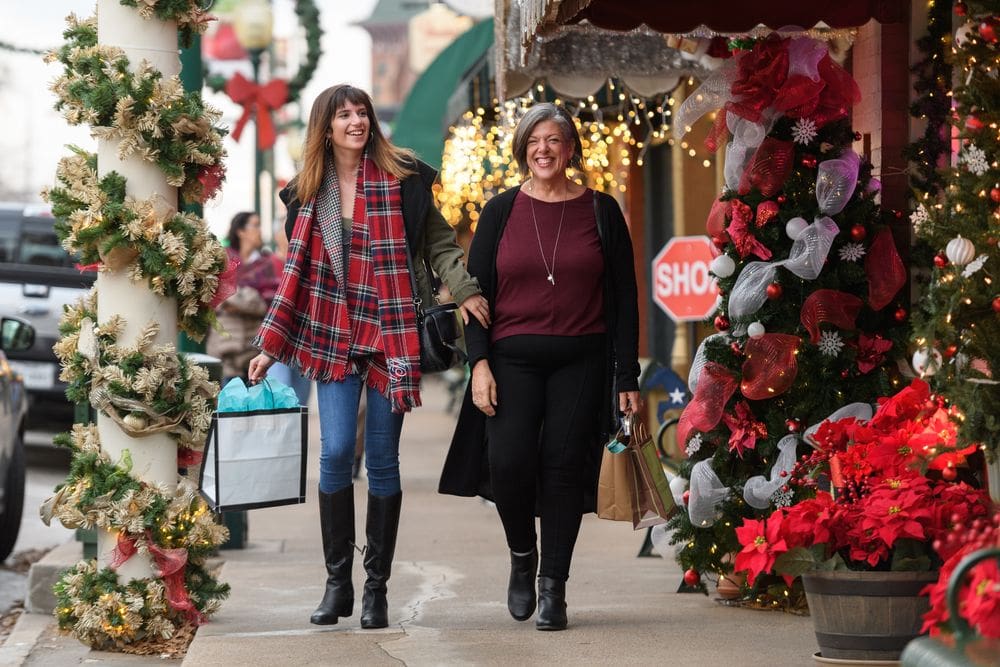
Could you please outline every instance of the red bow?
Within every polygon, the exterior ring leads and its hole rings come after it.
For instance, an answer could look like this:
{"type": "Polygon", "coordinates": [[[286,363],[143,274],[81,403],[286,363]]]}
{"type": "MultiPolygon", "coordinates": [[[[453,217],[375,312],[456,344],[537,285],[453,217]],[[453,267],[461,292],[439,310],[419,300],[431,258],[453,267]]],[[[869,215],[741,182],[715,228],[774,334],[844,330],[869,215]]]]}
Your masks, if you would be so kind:
{"type": "MultiPolygon", "coordinates": [[[[190,599],[185,582],[185,570],[187,563],[187,551],[182,548],[161,548],[153,542],[150,531],[146,530],[147,546],[159,575],[163,580],[167,602],[172,609],[185,612],[190,620],[197,624],[205,623],[205,618],[190,599]]],[[[112,551],[109,566],[115,571],[138,551],[135,538],[119,532],[116,545],[112,551]]]]}
{"type": "Polygon", "coordinates": [[[270,113],[285,103],[288,97],[288,85],[285,80],[275,79],[262,86],[247,79],[241,73],[237,73],[225,84],[225,92],[235,102],[243,106],[243,112],[232,133],[233,140],[239,141],[244,127],[249,120],[252,113],[256,112],[256,120],[258,148],[264,150],[271,148],[276,141],[276,133],[270,113]]]}

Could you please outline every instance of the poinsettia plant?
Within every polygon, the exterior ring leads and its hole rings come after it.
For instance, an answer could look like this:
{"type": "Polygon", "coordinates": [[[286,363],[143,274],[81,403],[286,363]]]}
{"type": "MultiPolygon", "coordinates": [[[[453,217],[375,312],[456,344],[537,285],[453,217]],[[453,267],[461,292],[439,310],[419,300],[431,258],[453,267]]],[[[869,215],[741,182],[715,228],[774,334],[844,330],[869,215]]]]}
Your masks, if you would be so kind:
{"type": "Polygon", "coordinates": [[[842,569],[861,570],[927,571],[940,567],[943,559],[936,549],[958,522],[986,516],[990,505],[987,493],[959,479],[958,471],[977,447],[956,445],[958,413],[940,398],[931,396],[928,384],[918,379],[894,396],[881,399],[870,421],[854,417],[824,422],[807,438],[815,448],[811,454],[802,456],[789,475],[789,485],[797,487],[796,496],[813,496],[777,511],[764,519],[747,519],[735,530],[742,549],[735,558],[734,570],[746,572],[750,586],[761,573],[779,573],[790,584],[794,577],[809,571],[842,569]]]}

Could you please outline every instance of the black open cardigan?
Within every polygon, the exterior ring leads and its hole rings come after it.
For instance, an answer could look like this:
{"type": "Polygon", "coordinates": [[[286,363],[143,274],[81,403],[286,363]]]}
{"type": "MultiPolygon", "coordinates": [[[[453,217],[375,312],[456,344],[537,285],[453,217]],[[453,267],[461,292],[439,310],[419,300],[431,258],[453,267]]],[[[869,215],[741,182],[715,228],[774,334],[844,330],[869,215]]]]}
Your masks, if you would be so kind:
{"type": "MultiPolygon", "coordinates": [[[[595,432],[592,446],[588,448],[588,490],[586,503],[587,511],[594,511],[597,479],[601,457],[601,446],[617,430],[618,392],[638,390],[638,305],[633,253],[629,232],[619,205],[610,195],[594,192],[594,209],[604,262],[604,296],[607,337],[606,398],[599,432],[595,432]]],[[[486,452],[486,416],[472,404],[471,381],[466,392],[456,428],[444,466],[438,491],[444,494],[492,498],[486,452]]],[[[493,311],[495,303],[497,250],[520,186],[516,186],[492,198],[483,208],[469,254],[468,271],[477,280],[493,311]]],[[[465,331],[470,368],[483,358],[490,359],[489,332],[471,317],[465,331]]]]}

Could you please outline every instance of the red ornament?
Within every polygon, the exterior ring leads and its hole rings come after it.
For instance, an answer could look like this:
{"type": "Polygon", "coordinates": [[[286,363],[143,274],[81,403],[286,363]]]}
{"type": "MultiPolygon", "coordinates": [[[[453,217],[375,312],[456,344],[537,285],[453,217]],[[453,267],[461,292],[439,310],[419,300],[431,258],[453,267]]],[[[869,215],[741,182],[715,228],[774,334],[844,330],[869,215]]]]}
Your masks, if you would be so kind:
{"type": "Polygon", "coordinates": [[[902,210],[895,210],[894,212],[894,216],[898,219],[902,218],[904,214],[902,210]]]}
{"type": "Polygon", "coordinates": [[[941,254],[936,254],[933,260],[935,267],[939,268],[943,268],[948,265],[948,261],[945,256],[941,254]]]}
{"type": "Polygon", "coordinates": [[[682,495],[682,500],[684,505],[687,506],[689,502],[690,492],[689,490],[685,490],[683,494],[682,495]]]}
{"type": "Polygon", "coordinates": [[[944,350],[944,356],[948,358],[954,357],[957,352],[957,345],[953,344],[949,344],[944,350]]]}
{"type": "Polygon", "coordinates": [[[992,201],[996,203],[1000,203],[1000,187],[993,187],[990,191],[990,197],[992,201]]]}
{"type": "Polygon", "coordinates": [[[861,141],[863,137],[862,133],[859,131],[855,131],[853,135],[854,140],[857,141],[861,141]]]}
{"type": "Polygon", "coordinates": [[[786,422],[786,426],[789,432],[796,433],[801,429],[801,422],[796,419],[787,419],[786,422]]]}
{"type": "Polygon", "coordinates": [[[683,579],[685,584],[691,587],[697,586],[700,582],[701,578],[700,574],[695,568],[690,568],[684,572],[683,579]]]}
{"type": "Polygon", "coordinates": [[[969,115],[965,121],[965,126],[969,131],[977,132],[981,130],[984,126],[983,122],[973,115],[969,115]]]}
{"type": "Polygon", "coordinates": [[[786,196],[782,194],[781,194],[776,197],[776,201],[780,204],[784,204],[787,200],[786,196]]]}
{"type": "Polygon", "coordinates": [[[801,164],[807,168],[812,169],[817,166],[817,159],[814,155],[805,154],[801,159],[801,164]]]}
{"type": "Polygon", "coordinates": [[[994,24],[992,21],[983,21],[979,26],[979,35],[989,43],[997,43],[997,36],[994,24]]]}
{"type": "Polygon", "coordinates": [[[894,319],[898,322],[902,323],[907,319],[908,311],[904,308],[900,307],[895,311],[894,315],[894,319]]]}
{"type": "Polygon", "coordinates": [[[954,11],[956,15],[961,16],[966,16],[967,12],[967,6],[965,2],[959,0],[959,2],[956,2],[954,6],[954,11]]]}
{"type": "Polygon", "coordinates": [[[781,298],[783,294],[783,289],[781,285],[777,283],[772,283],[767,286],[766,291],[767,298],[771,300],[776,300],[781,298]]]}
{"type": "Polygon", "coordinates": [[[743,352],[741,348],[739,343],[734,341],[731,345],[731,350],[733,354],[738,356],[742,356],[743,352]]]}
{"type": "Polygon", "coordinates": [[[957,473],[955,469],[950,466],[946,466],[948,467],[943,468],[941,472],[943,479],[947,481],[952,481],[956,479],[957,473]]]}
{"type": "Polygon", "coordinates": [[[860,242],[864,240],[867,235],[867,231],[863,224],[858,223],[852,226],[850,232],[850,236],[852,240],[856,242],[860,242]]]}
{"type": "Polygon", "coordinates": [[[845,379],[849,378],[850,374],[849,369],[843,369],[840,374],[843,379],[845,379]]]}
{"type": "Polygon", "coordinates": [[[1000,313],[1000,297],[997,297],[992,300],[992,308],[995,312],[1000,313]]]}
{"type": "Polygon", "coordinates": [[[727,331],[730,327],[730,320],[724,315],[718,315],[714,320],[714,324],[715,328],[719,331],[727,331]]]}
{"type": "Polygon", "coordinates": [[[722,235],[715,236],[712,237],[712,242],[719,251],[724,250],[729,240],[727,235],[724,231],[722,235]]]}

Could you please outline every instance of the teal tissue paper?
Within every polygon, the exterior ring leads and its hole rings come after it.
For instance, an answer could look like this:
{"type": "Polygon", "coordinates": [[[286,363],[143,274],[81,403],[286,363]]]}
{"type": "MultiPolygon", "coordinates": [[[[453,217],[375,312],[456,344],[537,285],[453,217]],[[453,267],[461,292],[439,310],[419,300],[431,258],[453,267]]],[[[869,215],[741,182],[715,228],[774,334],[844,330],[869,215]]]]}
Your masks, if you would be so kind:
{"type": "Polygon", "coordinates": [[[218,396],[218,412],[246,412],[250,411],[295,408],[300,407],[297,396],[292,388],[279,382],[267,379],[248,388],[240,378],[234,378],[227,383],[218,396]]]}

